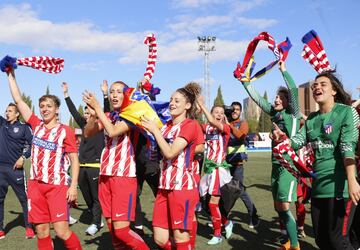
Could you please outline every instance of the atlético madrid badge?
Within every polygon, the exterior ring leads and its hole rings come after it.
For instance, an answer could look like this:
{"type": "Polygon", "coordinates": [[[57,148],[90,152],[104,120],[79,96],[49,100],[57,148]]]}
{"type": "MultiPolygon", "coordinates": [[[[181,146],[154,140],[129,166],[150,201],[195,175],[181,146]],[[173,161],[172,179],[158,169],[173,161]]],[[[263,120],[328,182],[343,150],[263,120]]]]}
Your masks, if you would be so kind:
{"type": "Polygon", "coordinates": [[[333,126],[332,125],[330,122],[328,125],[327,123],[324,127],[324,131],[326,134],[330,134],[332,131],[333,126]]]}

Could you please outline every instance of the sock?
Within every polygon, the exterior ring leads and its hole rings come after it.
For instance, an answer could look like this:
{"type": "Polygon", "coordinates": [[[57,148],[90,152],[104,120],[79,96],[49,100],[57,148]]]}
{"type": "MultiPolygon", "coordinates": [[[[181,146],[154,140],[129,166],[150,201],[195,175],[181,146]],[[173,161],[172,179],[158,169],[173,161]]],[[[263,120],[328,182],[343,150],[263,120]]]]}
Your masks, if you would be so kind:
{"type": "Polygon", "coordinates": [[[82,248],[79,240],[76,234],[72,232],[71,233],[70,237],[66,240],[64,240],[64,244],[67,249],[72,250],[82,250],[82,248]]]}
{"type": "Polygon", "coordinates": [[[300,203],[296,202],[295,205],[296,203],[296,208],[297,224],[298,228],[303,228],[304,226],[306,213],[305,206],[303,203],[300,203]]]}
{"type": "Polygon", "coordinates": [[[221,215],[221,221],[222,225],[226,226],[227,224],[228,226],[229,221],[227,217],[223,215],[221,215]]]}
{"type": "Polygon", "coordinates": [[[54,249],[52,239],[49,234],[49,236],[48,236],[44,238],[38,238],[37,242],[38,248],[40,250],[52,250],[54,249]]]}
{"type": "Polygon", "coordinates": [[[123,242],[129,247],[132,249],[146,250],[150,249],[149,248],[140,236],[133,231],[128,227],[124,227],[126,228],[115,229],[115,234],[118,239],[123,242]]]}
{"type": "Polygon", "coordinates": [[[286,210],[288,211],[284,211],[278,212],[279,216],[282,220],[283,221],[289,238],[291,247],[296,247],[299,245],[297,235],[297,228],[295,220],[290,210],[286,210]]]}
{"type": "Polygon", "coordinates": [[[214,232],[214,236],[219,237],[221,237],[221,216],[218,204],[209,203],[209,208],[211,216],[214,232]]]}
{"type": "Polygon", "coordinates": [[[193,219],[192,226],[192,230],[190,232],[190,242],[192,249],[195,249],[196,240],[197,230],[197,226],[198,224],[196,218],[194,221],[193,219]]]}
{"type": "Polygon", "coordinates": [[[161,249],[166,250],[171,250],[172,248],[172,244],[170,240],[168,240],[165,244],[160,246],[161,249]]]}
{"type": "Polygon", "coordinates": [[[117,238],[113,229],[112,223],[107,223],[107,225],[111,234],[112,238],[112,244],[115,250],[120,250],[127,249],[127,247],[117,238]]]}
{"type": "Polygon", "coordinates": [[[191,246],[190,241],[186,241],[188,242],[184,242],[176,243],[176,249],[179,250],[187,250],[191,249],[191,246]]]}

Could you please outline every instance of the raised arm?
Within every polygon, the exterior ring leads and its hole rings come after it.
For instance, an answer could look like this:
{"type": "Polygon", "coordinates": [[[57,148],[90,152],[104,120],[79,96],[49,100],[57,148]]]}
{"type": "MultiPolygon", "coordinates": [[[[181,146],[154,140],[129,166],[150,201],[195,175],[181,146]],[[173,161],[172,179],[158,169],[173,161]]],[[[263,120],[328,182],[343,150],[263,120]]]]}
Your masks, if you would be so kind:
{"type": "Polygon", "coordinates": [[[250,97],[265,113],[270,114],[272,109],[272,105],[267,100],[262,97],[250,83],[251,82],[243,82],[243,85],[246,91],[250,97]]]}
{"type": "Polygon", "coordinates": [[[279,63],[279,68],[283,76],[285,82],[289,91],[289,103],[291,111],[291,112],[294,116],[295,117],[301,117],[300,110],[298,94],[298,89],[293,79],[286,69],[285,64],[285,62],[281,61],[279,63]]]}
{"type": "Polygon", "coordinates": [[[101,90],[103,94],[103,110],[106,114],[106,112],[110,112],[110,102],[108,96],[108,84],[107,80],[103,80],[103,84],[101,86],[101,90]]]}
{"type": "Polygon", "coordinates": [[[208,110],[205,106],[204,103],[203,97],[202,96],[198,96],[196,99],[196,102],[197,104],[203,112],[205,114],[206,118],[210,124],[211,125],[216,128],[220,130],[221,131],[223,131],[224,127],[222,122],[217,121],[208,110]]]}
{"type": "Polygon", "coordinates": [[[82,129],[85,127],[86,123],[86,121],[84,117],[79,113],[71,99],[68,92],[68,84],[65,82],[63,82],[62,85],[64,96],[67,106],[71,114],[76,122],[80,127],[82,129]]]}
{"type": "MultiPolygon", "coordinates": [[[[88,92],[84,92],[83,95],[83,99],[86,104],[94,110],[98,118],[101,122],[107,132],[109,137],[115,137],[125,133],[129,131],[130,129],[128,125],[124,122],[123,121],[115,125],[111,123],[107,116],[106,115],[103,111],[99,103],[95,97],[94,94],[88,92]]],[[[97,128],[101,129],[100,127],[97,128]]]]}
{"type": "Polygon", "coordinates": [[[14,70],[11,70],[8,74],[8,79],[10,91],[12,95],[14,101],[20,113],[26,122],[29,120],[32,114],[32,112],[29,106],[26,104],[22,98],[21,93],[16,81],[15,74],[14,70]]]}

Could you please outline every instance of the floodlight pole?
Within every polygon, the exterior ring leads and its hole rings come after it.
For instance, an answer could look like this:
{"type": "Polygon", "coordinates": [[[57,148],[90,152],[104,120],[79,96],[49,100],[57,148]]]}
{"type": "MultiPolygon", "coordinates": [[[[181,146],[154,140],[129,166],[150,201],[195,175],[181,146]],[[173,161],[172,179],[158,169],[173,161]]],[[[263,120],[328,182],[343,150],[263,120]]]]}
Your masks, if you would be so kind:
{"type": "Polygon", "coordinates": [[[203,91],[203,95],[205,99],[205,104],[208,109],[210,109],[211,102],[210,97],[211,99],[210,86],[210,78],[209,59],[209,55],[210,51],[214,51],[216,50],[215,45],[216,37],[214,36],[206,36],[200,37],[198,36],[199,49],[197,50],[202,51],[204,51],[204,76],[203,91]]]}

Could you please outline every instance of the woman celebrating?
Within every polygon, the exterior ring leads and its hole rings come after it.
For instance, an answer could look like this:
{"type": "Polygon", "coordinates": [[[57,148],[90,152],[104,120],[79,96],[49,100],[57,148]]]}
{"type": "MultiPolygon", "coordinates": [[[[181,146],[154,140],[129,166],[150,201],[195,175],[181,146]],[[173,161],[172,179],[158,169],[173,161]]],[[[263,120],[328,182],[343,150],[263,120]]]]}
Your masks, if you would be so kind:
{"type": "Polygon", "coordinates": [[[118,81],[112,84],[110,88],[110,101],[114,109],[113,112],[105,114],[93,94],[86,92],[83,95],[83,101],[87,104],[89,109],[93,109],[85,127],[84,136],[89,137],[104,129],[105,133],[105,147],[102,152],[101,159],[99,182],[99,198],[104,217],[105,217],[110,231],[112,235],[113,245],[115,249],[124,249],[128,248],[145,250],[149,248],[139,235],[129,229],[130,221],[134,221],[137,189],[136,171],[133,146],[130,137],[130,128],[125,122],[120,120],[119,116],[120,108],[124,99],[123,91],[126,86],[124,82],[118,81]],[[96,118],[95,112],[99,120],[99,123],[96,118]]]}
{"type": "MultiPolygon", "coordinates": [[[[295,150],[300,148],[310,142],[315,158],[313,166],[318,178],[313,179],[312,188],[311,214],[316,243],[320,249],[353,249],[349,240],[349,230],[355,209],[353,202],[356,206],[360,198],[360,187],[356,180],[355,153],[355,147],[357,143],[359,118],[355,110],[349,106],[351,101],[350,96],[344,91],[342,83],[339,80],[333,73],[326,71],[316,76],[315,81],[311,87],[314,100],[319,106],[319,111],[311,113],[305,122],[305,126],[294,136],[290,140],[291,145],[295,150]]],[[[278,127],[273,133],[277,139],[285,135],[278,127]]]]}
{"type": "Polygon", "coordinates": [[[204,113],[209,123],[203,125],[203,129],[206,139],[206,149],[204,171],[206,173],[202,178],[200,186],[200,192],[202,196],[208,193],[211,197],[209,202],[209,206],[214,232],[214,237],[206,244],[215,245],[222,242],[221,231],[221,224],[225,225],[226,236],[227,240],[231,236],[232,232],[233,223],[220,213],[219,204],[221,194],[220,189],[222,186],[231,181],[231,176],[229,168],[231,165],[227,164],[225,160],[227,150],[227,146],[230,136],[230,126],[225,122],[224,107],[220,106],[213,106],[210,113],[205,106],[201,97],[200,96],[197,100],[198,105],[204,113]]]}
{"type": "Polygon", "coordinates": [[[60,101],[58,97],[51,95],[44,95],[39,100],[39,107],[42,120],[37,117],[23,100],[15,78],[13,69],[8,75],[9,86],[13,98],[23,118],[32,128],[34,137],[32,144],[32,157],[30,173],[30,179],[28,183],[28,205],[29,221],[35,224],[38,240],[38,249],[53,249],[53,245],[50,233],[50,223],[51,221],[57,236],[64,241],[66,249],[78,250],[82,248],[78,238],[69,228],[68,220],[69,216],[68,211],[68,203],[72,203],[77,201],[77,189],[79,170],[79,163],[75,139],[75,135],[71,128],[58,122],[57,115],[59,111],[60,101]],[[70,157],[72,169],[70,186],[68,186],[69,178],[64,159],[66,154],[70,157]]]}
{"type": "Polygon", "coordinates": [[[174,238],[177,250],[191,249],[189,230],[192,231],[192,224],[195,211],[195,206],[198,200],[198,193],[193,175],[192,166],[196,144],[195,142],[198,135],[196,132],[197,121],[190,119],[194,117],[196,96],[199,92],[199,88],[198,84],[191,83],[177,90],[173,93],[170,99],[170,113],[173,119],[165,125],[160,131],[153,121],[143,118],[142,125],[150,132],[154,135],[163,156],[163,160],[160,175],[159,190],[155,201],[153,217],[154,237],[156,243],[163,249],[172,249],[172,244],[170,238],[170,230],[174,238]]]}
{"type": "MultiPolygon", "coordinates": [[[[279,68],[288,87],[289,88],[281,87],[279,88],[273,105],[259,95],[250,83],[244,81],[243,86],[250,96],[264,112],[270,115],[272,121],[280,127],[286,134],[289,137],[293,136],[298,130],[300,125],[300,117],[298,99],[298,94],[296,86],[291,76],[286,70],[284,61],[279,61],[279,68]]],[[[272,158],[272,163],[271,184],[275,210],[278,212],[280,220],[282,221],[285,226],[289,240],[285,245],[280,247],[279,250],[283,249],[287,249],[291,246],[294,249],[298,249],[299,244],[297,234],[297,228],[295,220],[290,210],[290,203],[296,201],[297,179],[284,168],[280,164],[273,156],[272,158]]]]}

